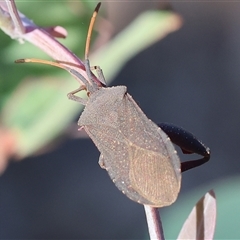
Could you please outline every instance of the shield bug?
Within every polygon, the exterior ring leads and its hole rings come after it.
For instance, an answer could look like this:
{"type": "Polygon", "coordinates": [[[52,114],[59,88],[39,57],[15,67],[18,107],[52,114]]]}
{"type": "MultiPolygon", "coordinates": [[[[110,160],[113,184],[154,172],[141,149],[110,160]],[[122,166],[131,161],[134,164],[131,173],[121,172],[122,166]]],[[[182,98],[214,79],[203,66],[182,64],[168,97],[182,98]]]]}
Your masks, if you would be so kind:
{"type": "MultiPolygon", "coordinates": [[[[69,99],[79,102],[85,106],[78,122],[81,130],[83,127],[100,151],[99,165],[104,169],[106,169],[110,177],[117,187],[121,191],[129,198],[141,204],[148,205],[155,207],[161,207],[170,205],[175,201],[179,193],[181,184],[181,166],[179,158],[170,138],[165,132],[172,133],[173,128],[165,126],[165,131],[164,131],[147,117],[133,99],[127,92],[127,86],[105,87],[103,83],[101,86],[94,81],[88,57],[89,48],[92,30],[96,16],[100,6],[100,2],[96,8],[90,23],[86,41],[85,60],[85,67],[88,77],[87,79],[77,71],[71,68],[71,63],[68,68],[60,63],[33,59],[21,59],[16,62],[39,62],[56,66],[65,69],[75,77],[81,80],[85,84],[78,89],[68,94],[69,99]],[[76,95],[79,91],[86,90],[88,94],[88,99],[83,99],[76,95]]],[[[97,71],[101,83],[105,82],[101,69],[98,67],[94,67],[97,71]]],[[[190,145],[189,152],[193,152],[195,148],[190,145]]],[[[174,132],[171,137],[174,139],[174,132]]],[[[177,145],[179,139],[177,138],[177,145]]],[[[185,147],[181,148],[186,150],[185,147]]]]}

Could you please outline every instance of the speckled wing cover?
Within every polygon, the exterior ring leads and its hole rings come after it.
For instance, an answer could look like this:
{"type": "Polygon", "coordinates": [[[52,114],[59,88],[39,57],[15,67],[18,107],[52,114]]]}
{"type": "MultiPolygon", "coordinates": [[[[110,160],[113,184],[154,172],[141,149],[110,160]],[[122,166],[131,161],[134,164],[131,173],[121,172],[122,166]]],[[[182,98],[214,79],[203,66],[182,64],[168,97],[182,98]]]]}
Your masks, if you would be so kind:
{"type": "Polygon", "coordinates": [[[159,207],[170,205],[176,200],[180,189],[181,179],[180,161],[170,140],[164,132],[154,123],[149,119],[146,116],[128,93],[126,86],[118,86],[109,88],[102,88],[90,95],[88,102],[79,120],[78,124],[83,127],[95,144],[101,153],[99,162],[100,166],[106,169],[116,186],[131,199],[139,203],[159,207]]]}

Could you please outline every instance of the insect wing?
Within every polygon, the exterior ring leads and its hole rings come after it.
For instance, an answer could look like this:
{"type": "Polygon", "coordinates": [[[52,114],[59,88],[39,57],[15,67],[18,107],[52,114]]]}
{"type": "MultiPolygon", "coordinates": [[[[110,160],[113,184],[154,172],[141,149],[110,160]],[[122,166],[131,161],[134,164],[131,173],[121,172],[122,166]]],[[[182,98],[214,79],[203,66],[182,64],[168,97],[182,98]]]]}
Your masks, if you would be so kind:
{"type": "Polygon", "coordinates": [[[175,201],[180,190],[181,180],[180,160],[168,136],[154,123],[149,119],[146,116],[129,94],[125,94],[123,103],[118,111],[118,117],[123,120],[120,123],[120,130],[124,137],[127,138],[131,147],[130,166],[130,181],[133,188],[143,196],[147,197],[149,201],[153,203],[152,205],[159,207],[169,205],[175,201]]]}
{"type": "Polygon", "coordinates": [[[148,204],[156,207],[160,207],[169,205],[175,201],[178,195],[181,181],[180,162],[175,150],[171,142],[165,133],[150,120],[146,116],[138,106],[129,94],[126,93],[126,88],[122,86],[118,87],[105,89],[97,94],[92,96],[91,103],[87,105],[79,120],[79,125],[84,126],[84,128],[101,153],[100,160],[100,165],[106,169],[116,186],[131,199],[142,204],[148,204]]]}

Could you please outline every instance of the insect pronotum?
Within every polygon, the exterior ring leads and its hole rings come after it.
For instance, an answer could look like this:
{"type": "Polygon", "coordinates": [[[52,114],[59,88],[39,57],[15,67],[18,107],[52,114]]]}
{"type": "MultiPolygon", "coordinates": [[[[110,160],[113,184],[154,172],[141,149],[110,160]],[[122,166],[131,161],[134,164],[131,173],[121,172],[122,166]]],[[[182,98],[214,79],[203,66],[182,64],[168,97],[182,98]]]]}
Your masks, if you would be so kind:
{"type": "MultiPolygon", "coordinates": [[[[36,59],[21,59],[16,62],[37,62],[56,66],[66,70],[82,81],[84,85],[80,86],[80,88],[68,94],[69,99],[79,102],[85,106],[84,110],[79,118],[78,125],[85,130],[100,151],[99,165],[104,169],[106,169],[110,177],[120,191],[121,191],[129,198],[141,204],[148,205],[155,207],[161,207],[170,205],[175,201],[179,193],[181,184],[181,166],[179,158],[175,149],[170,139],[165,132],[147,117],[133,99],[127,92],[127,86],[121,86],[110,87],[100,86],[94,80],[92,76],[91,69],[88,57],[91,35],[95,19],[100,6],[100,2],[96,7],[91,20],[87,36],[85,54],[85,67],[88,78],[87,79],[77,71],[71,68],[71,66],[67,67],[58,62],[53,62],[36,59]],[[88,91],[88,99],[83,99],[75,94],[82,90],[88,91]]],[[[101,83],[105,82],[101,69],[98,67],[94,67],[97,71],[101,83]]]]}

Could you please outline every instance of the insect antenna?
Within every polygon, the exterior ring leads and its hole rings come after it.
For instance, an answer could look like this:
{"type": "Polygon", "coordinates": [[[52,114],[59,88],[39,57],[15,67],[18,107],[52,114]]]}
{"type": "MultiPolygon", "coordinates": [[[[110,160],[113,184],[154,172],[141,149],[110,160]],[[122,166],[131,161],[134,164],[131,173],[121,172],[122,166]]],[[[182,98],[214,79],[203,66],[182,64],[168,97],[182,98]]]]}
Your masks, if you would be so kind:
{"type": "Polygon", "coordinates": [[[99,2],[96,7],[94,11],[91,19],[90,22],[89,26],[86,40],[85,53],[85,64],[84,62],[85,67],[89,80],[89,82],[92,86],[92,92],[96,91],[99,88],[95,81],[93,80],[91,70],[89,58],[89,52],[91,39],[93,28],[96,18],[97,15],[100,7],[101,6],[101,2],[99,2]]]}
{"type": "Polygon", "coordinates": [[[53,66],[64,69],[64,70],[68,70],[68,67],[65,66],[60,64],[60,63],[52,61],[45,60],[33,58],[27,58],[25,59],[19,59],[15,60],[15,63],[28,63],[30,62],[35,63],[39,63],[53,66]]]}
{"type": "MultiPolygon", "coordinates": [[[[57,62],[39,59],[33,58],[28,58],[24,59],[19,59],[15,60],[15,63],[40,63],[42,64],[54,66],[65,70],[72,74],[76,79],[80,79],[83,83],[85,85],[89,85],[87,80],[85,79],[83,75],[82,75],[78,72],[75,70],[61,64],[60,63],[62,62],[57,62]]],[[[66,63],[64,62],[64,64],[68,64],[66,63]]]]}
{"type": "MultiPolygon", "coordinates": [[[[88,78],[87,80],[84,76],[74,69],[71,68],[71,63],[64,62],[58,61],[54,62],[54,61],[43,60],[41,59],[31,58],[21,59],[15,60],[15,63],[28,63],[30,62],[35,63],[39,63],[54,66],[66,70],[76,78],[81,80],[86,87],[89,93],[90,92],[91,93],[96,91],[99,87],[97,83],[95,81],[92,76],[90,64],[88,56],[89,55],[89,51],[91,38],[92,32],[96,17],[98,13],[101,3],[99,2],[96,7],[94,11],[90,22],[86,41],[85,54],[85,58],[84,65],[88,78]],[[63,63],[70,66],[64,66],[63,63]]],[[[102,77],[103,81],[104,83],[104,77],[102,77]]]]}

